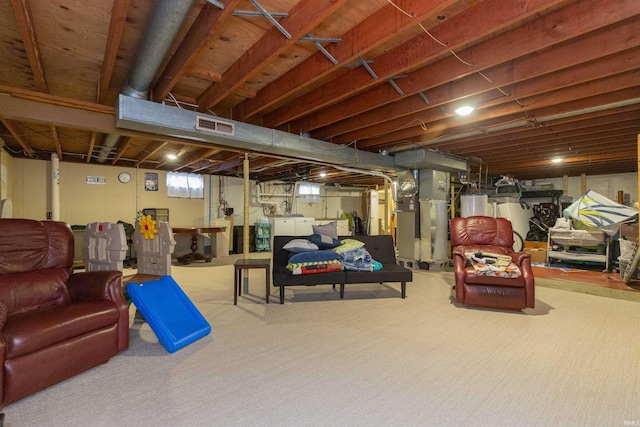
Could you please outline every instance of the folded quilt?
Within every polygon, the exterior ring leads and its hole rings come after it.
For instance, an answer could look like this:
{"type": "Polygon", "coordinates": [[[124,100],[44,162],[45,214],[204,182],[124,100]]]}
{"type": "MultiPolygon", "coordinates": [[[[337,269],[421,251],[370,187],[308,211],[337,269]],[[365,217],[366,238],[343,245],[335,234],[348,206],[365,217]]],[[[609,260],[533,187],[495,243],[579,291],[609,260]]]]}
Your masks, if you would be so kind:
{"type": "Polygon", "coordinates": [[[366,249],[362,248],[358,248],[356,249],[345,252],[339,254],[339,259],[345,270],[358,271],[374,271],[374,264],[370,254],[366,249]]]}

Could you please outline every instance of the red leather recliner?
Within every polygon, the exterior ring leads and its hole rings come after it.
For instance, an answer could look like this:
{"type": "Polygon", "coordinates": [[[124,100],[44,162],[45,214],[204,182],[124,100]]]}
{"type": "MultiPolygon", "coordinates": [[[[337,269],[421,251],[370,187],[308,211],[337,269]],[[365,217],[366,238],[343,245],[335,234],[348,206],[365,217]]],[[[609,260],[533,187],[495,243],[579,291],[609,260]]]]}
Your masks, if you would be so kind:
{"type": "Polygon", "coordinates": [[[20,219],[0,219],[0,365],[0,408],[99,364],[106,363],[111,357],[128,348],[129,332],[129,309],[123,293],[120,271],[72,272],[74,253],[73,235],[69,226],[61,222],[20,219]]]}
{"type": "Polygon", "coordinates": [[[453,250],[454,266],[456,289],[456,301],[465,305],[492,308],[515,310],[534,307],[535,298],[534,287],[534,278],[531,266],[530,254],[522,252],[513,252],[513,231],[511,222],[507,219],[482,216],[474,216],[465,218],[453,218],[450,223],[450,231],[453,250]],[[475,274],[473,267],[467,264],[466,252],[488,252],[509,255],[514,263],[520,268],[521,276],[516,278],[495,277],[475,274]]]}

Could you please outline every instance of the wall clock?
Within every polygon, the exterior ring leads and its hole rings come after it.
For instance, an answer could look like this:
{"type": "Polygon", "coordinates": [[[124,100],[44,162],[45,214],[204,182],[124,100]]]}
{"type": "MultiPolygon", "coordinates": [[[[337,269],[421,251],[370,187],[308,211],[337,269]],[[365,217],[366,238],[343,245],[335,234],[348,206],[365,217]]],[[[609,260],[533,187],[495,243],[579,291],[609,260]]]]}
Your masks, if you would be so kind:
{"type": "Polygon", "coordinates": [[[121,172],[118,176],[118,180],[122,183],[127,183],[131,181],[131,176],[129,173],[125,172],[121,172]]]}

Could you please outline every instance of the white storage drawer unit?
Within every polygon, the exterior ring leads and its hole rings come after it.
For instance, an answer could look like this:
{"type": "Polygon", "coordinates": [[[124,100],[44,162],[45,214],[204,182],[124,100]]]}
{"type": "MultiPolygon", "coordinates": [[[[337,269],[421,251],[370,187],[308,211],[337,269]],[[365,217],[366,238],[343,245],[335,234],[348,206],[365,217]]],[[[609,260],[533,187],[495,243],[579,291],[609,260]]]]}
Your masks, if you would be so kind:
{"type": "Polygon", "coordinates": [[[294,232],[294,236],[308,236],[314,233],[312,227],[315,222],[315,218],[301,217],[295,217],[294,220],[295,225],[294,232]]]}
{"type": "Polygon", "coordinates": [[[271,226],[271,233],[270,246],[273,247],[273,236],[308,236],[313,234],[312,227],[314,223],[314,218],[300,217],[270,217],[269,222],[271,226]]]}
{"type": "Polygon", "coordinates": [[[295,222],[293,217],[273,217],[269,219],[271,227],[271,231],[272,235],[285,235],[291,236],[295,235],[295,222]]]}

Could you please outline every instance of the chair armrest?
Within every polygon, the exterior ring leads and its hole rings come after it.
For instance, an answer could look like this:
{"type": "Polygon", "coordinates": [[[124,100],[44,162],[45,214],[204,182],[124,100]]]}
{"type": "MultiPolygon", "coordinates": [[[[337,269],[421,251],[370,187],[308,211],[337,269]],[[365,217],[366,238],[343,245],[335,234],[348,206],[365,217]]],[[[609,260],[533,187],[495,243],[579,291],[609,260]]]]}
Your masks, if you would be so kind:
{"type": "Polygon", "coordinates": [[[453,253],[454,267],[455,265],[456,270],[464,270],[467,264],[468,260],[465,253],[463,251],[459,250],[454,250],[453,253]]]}
{"type": "Polygon", "coordinates": [[[71,300],[76,301],[109,300],[119,304],[126,304],[122,283],[122,272],[118,271],[94,271],[90,272],[73,273],[68,280],[68,287],[71,300]]]}
{"type": "Polygon", "coordinates": [[[522,252],[514,252],[509,254],[512,260],[516,265],[521,266],[523,265],[524,260],[528,258],[530,260],[531,256],[531,254],[530,253],[522,252]]]}

